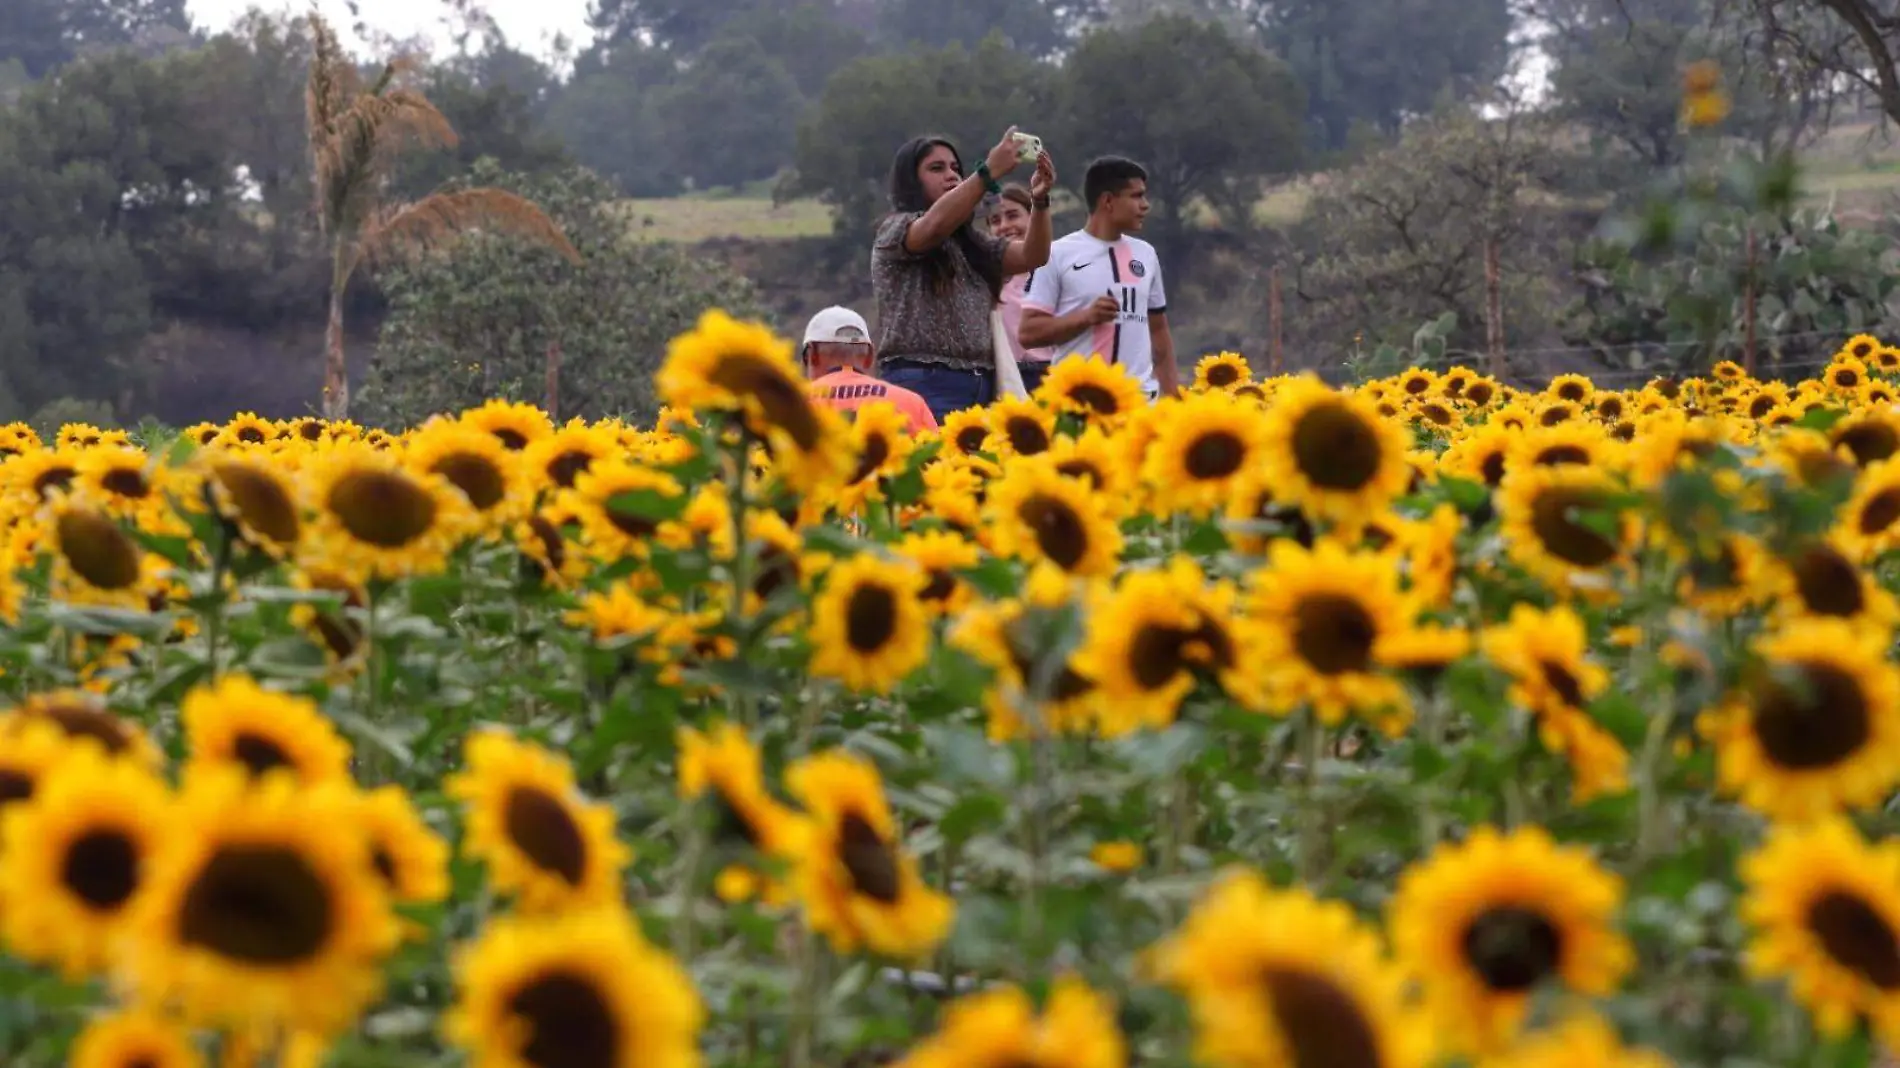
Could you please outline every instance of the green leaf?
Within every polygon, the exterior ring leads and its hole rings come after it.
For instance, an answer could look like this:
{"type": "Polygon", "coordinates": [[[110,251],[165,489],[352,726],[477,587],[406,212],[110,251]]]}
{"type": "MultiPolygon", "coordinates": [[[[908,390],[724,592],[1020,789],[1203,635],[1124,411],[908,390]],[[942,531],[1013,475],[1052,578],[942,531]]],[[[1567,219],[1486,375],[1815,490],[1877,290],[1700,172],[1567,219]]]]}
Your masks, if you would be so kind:
{"type": "Polygon", "coordinates": [[[978,784],[1002,792],[1012,786],[1015,778],[1014,762],[1009,751],[993,744],[976,731],[965,727],[936,725],[924,728],[927,749],[937,754],[939,770],[951,781],[978,784]]]}
{"type": "Polygon", "coordinates": [[[619,492],[608,500],[606,507],[609,512],[623,517],[641,519],[656,523],[676,520],[683,514],[689,503],[688,498],[681,494],[673,494],[645,488],[619,492]]]}

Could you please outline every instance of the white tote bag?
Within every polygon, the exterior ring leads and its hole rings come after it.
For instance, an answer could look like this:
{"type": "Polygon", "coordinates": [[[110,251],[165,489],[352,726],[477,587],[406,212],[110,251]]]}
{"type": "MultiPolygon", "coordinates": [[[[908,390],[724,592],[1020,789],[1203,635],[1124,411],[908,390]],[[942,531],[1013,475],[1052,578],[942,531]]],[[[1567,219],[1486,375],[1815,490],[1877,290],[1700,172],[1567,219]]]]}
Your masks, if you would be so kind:
{"type": "Polygon", "coordinates": [[[1002,317],[1000,306],[993,307],[991,318],[995,371],[997,383],[997,395],[999,399],[1006,397],[1022,399],[1028,396],[1002,317]]]}

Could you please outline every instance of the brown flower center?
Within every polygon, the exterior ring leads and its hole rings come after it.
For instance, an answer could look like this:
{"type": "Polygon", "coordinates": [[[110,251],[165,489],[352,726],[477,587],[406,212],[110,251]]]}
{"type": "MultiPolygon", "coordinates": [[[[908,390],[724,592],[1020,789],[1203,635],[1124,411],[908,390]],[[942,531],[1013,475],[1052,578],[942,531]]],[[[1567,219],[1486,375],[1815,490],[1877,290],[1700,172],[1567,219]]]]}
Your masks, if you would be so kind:
{"type": "Polygon", "coordinates": [[[61,883],[71,893],[96,911],[109,912],[117,910],[131,898],[138,885],[140,870],[140,857],[136,844],[127,834],[118,829],[100,828],[81,835],[68,847],[62,866],[61,883]]]}
{"type": "Polygon", "coordinates": [[[325,504],[353,539],[383,549],[401,549],[420,539],[432,529],[437,515],[436,503],[426,490],[409,477],[393,471],[361,470],[345,474],[332,486],[325,504]]]}
{"type": "Polygon", "coordinates": [[[1343,402],[1332,400],[1317,405],[1299,419],[1292,436],[1292,449],[1298,469],[1306,478],[1322,489],[1349,492],[1360,490],[1376,476],[1384,459],[1381,441],[1371,426],[1343,402]]]}
{"type": "Polygon", "coordinates": [[[1019,507],[1018,516],[1034,533],[1039,548],[1043,555],[1066,571],[1072,571],[1086,557],[1089,546],[1089,535],[1083,519],[1065,502],[1059,499],[1038,494],[1025,499],[1019,507]]]}
{"type": "Polygon", "coordinates": [[[1900,989],[1900,937],[1881,914],[1859,897],[1841,890],[1832,890],[1821,895],[1810,904],[1806,919],[1808,925],[1835,963],[1882,991],[1900,989]]]}
{"type": "Polygon", "coordinates": [[[1792,563],[1798,593],[1809,610],[1818,615],[1838,617],[1854,617],[1865,609],[1865,598],[1860,570],[1844,556],[1827,545],[1816,543],[1801,551],[1792,563]]]}
{"type": "Polygon", "coordinates": [[[60,551],[71,569],[88,584],[100,590],[115,591],[128,589],[137,582],[140,572],[138,551],[134,542],[108,517],[92,511],[70,510],[59,515],[56,522],[60,551]]]}
{"type": "Polygon", "coordinates": [[[1769,676],[1758,686],[1753,703],[1753,730],[1765,755],[1779,768],[1798,770],[1813,770],[1835,766],[1857,754],[1872,736],[1871,712],[1858,682],[1849,674],[1823,662],[1793,664],[1795,677],[1785,681],[1769,676]]]}
{"type": "Polygon", "coordinates": [[[900,895],[899,868],[895,849],[862,817],[855,812],[844,815],[840,825],[839,856],[850,877],[855,892],[887,906],[896,903],[900,895]]]}
{"type": "Polygon", "coordinates": [[[271,770],[283,768],[295,769],[295,764],[283,748],[275,741],[260,734],[244,730],[233,739],[232,752],[234,759],[245,766],[253,776],[261,777],[271,770]]]}
{"type": "Polygon", "coordinates": [[[1601,492],[1588,487],[1560,487],[1547,489],[1537,495],[1531,506],[1531,526],[1543,549],[1563,562],[1576,567],[1591,569],[1607,565],[1619,556],[1617,542],[1579,521],[1576,514],[1599,508],[1606,499],[1601,492]]]}
{"type": "Polygon", "coordinates": [[[591,977],[556,971],[538,975],[508,998],[508,1008],[512,1016],[522,1022],[525,1040],[519,1052],[522,1061],[537,1068],[615,1068],[623,1061],[621,1024],[591,977]]]}
{"type": "Polygon", "coordinates": [[[1562,938],[1558,928],[1544,916],[1529,909],[1512,906],[1501,906],[1487,910],[1475,918],[1463,933],[1462,946],[1466,961],[1489,988],[1511,994],[1527,991],[1558,969],[1562,958],[1562,938]]]}
{"type": "Polygon", "coordinates": [[[716,384],[732,393],[754,398],[766,421],[785,432],[801,452],[813,452],[821,442],[822,429],[812,401],[802,384],[770,365],[744,354],[728,354],[719,360],[709,377],[716,384]]]}
{"type": "Polygon", "coordinates": [[[1050,443],[1048,431],[1037,420],[1023,416],[1013,416],[1005,422],[1005,433],[1013,451],[1022,456],[1038,455],[1048,450],[1050,443]]]}
{"type": "Polygon", "coordinates": [[[256,534],[280,545],[295,542],[301,529],[296,502],[287,489],[271,475],[244,464],[222,463],[213,467],[213,475],[230,500],[241,521],[256,534]]]}
{"type": "Polygon", "coordinates": [[[286,967],[305,963],[321,954],[333,933],[333,907],[330,888],[305,857],[289,846],[268,845],[230,845],[219,848],[193,877],[185,893],[179,915],[179,940],[252,967],[286,967]]]}
{"type": "Polygon", "coordinates": [[[1246,458],[1246,447],[1239,437],[1227,430],[1215,430],[1198,436],[1188,449],[1184,458],[1184,467],[1191,478],[1203,481],[1218,480],[1230,477],[1238,471],[1246,458]]]}
{"type": "Polygon", "coordinates": [[[571,886],[581,885],[587,866],[587,844],[580,827],[565,802],[540,789],[526,786],[511,790],[504,806],[503,820],[506,834],[511,843],[538,868],[556,874],[571,886]]]}
{"type": "Polygon", "coordinates": [[[501,502],[506,495],[506,481],[504,475],[488,458],[475,453],[451,453],[440,457],[431,468],[432,472],[440,475],[459,489],[477,510],[488,511],[501,502]]]}
{"type": "Polygon", "coordinates": [[[1378,632],[1376,621],[1359,600],[1344,594],[1324,593],[1302,598],[1294,611],[1294,645],[1297,652],[1316,672],[1326,675],[1366,672],[1370,668],[1373,648],[1378,632]]]}
{"type": "Polygon", "coordinates": [[[873,583],[865,583],[856,587],[849,596],[846,607],[846,641],[856,653],[868,655],[883,649],[896,635],[898,601],[895,592],[886,586],[873,583]]]}

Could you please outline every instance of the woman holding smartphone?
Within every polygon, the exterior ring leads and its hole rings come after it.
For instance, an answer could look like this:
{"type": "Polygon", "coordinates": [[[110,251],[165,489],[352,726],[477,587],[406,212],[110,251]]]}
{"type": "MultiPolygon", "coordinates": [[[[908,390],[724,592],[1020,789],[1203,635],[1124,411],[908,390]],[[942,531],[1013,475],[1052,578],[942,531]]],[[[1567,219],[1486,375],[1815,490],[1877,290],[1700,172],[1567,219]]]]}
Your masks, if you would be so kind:
{"type": "Polygon", "coordinates": [[[1000,180],[1022,163],[1015,128],[1010,129],[972,173],[966,174],[959,152],[946,137],[920,137],[902,146],[895,157],[890,178],[891,213],[880,222],[872,254],[872,279],[876,310],[880,378],[921,395],[938,421],[955,412],[996,400],[995,347],[990,318],[1008,277],[1025,274],[1047,263],[1052,236],[1048,205],[1056,174],[1050,155],[1039,152],[1030,187],[1031,212],[1026,233],[1016,240],[980,233],[974,221],[986,195],[1001,193],[1000,180]]]}

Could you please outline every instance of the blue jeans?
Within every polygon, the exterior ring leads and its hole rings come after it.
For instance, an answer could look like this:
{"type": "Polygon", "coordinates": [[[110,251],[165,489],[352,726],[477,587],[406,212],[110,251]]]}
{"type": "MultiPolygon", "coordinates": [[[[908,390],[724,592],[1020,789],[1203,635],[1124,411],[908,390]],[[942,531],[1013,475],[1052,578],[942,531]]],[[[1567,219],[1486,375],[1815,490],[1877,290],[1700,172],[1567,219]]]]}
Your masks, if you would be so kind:
{"type": "Polygon", "coordinates": [[[1029,394],[1034,395],[1051,369],[1052,363],[1045,361],[1034,361],[1026,362],[1018,361],[1018,367],[1025,389],[1029,394]]]}
{"type": "Polygon", "coordinates": [[[940,424],[952,413],[974,407],[985,406],[995,401],[997,395],[994,373],[989,370],[964,370],[945,366],[903,362],[894,362],[880,367],[880,376],[885,381],[918,394],[940,424]]]}

